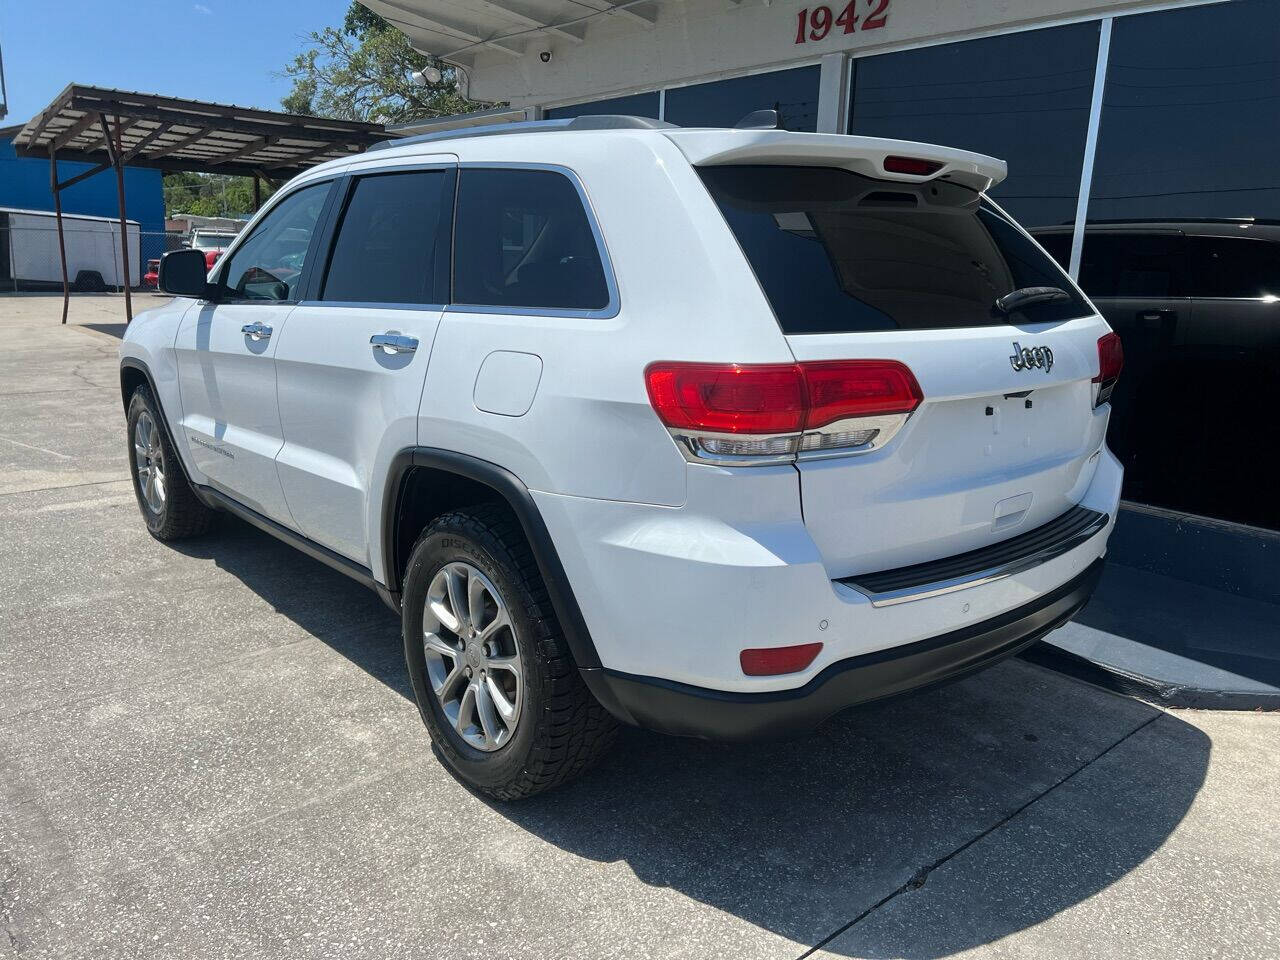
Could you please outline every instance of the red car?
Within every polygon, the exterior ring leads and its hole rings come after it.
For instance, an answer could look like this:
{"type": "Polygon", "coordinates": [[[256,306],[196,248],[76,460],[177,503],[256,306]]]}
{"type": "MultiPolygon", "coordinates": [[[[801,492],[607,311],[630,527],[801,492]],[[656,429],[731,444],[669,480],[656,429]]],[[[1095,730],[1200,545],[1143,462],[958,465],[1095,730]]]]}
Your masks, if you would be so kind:
{"type": "Polygon", "coordinates": [[[158,289],[158,275],[160,259],[149,259],[147,262],[147,268],[143,278],[143,286],[152,289],[158,289]]]}

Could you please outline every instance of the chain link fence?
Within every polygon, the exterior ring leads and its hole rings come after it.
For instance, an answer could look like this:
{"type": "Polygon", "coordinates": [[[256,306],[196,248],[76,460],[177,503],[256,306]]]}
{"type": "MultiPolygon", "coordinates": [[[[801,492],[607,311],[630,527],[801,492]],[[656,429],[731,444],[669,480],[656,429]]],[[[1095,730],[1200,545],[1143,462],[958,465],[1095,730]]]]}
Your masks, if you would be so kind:
{"type": "MultiPolygon", "coordinates": [[[[135,224],[129,224],[127,235],[128,271],[122,265],[119,221],[64,218],[64,231],[68,280],[74,292],[122,291],[126,283],[134,290],[156,289],[159,261],[163,254],[187,246],[184,234],[159,231],[140,231],[135,224]]],[[[56,222],[53,217],[0,214],[0,292],[28,292],[61,290],[62,278],[56,222]]]]}

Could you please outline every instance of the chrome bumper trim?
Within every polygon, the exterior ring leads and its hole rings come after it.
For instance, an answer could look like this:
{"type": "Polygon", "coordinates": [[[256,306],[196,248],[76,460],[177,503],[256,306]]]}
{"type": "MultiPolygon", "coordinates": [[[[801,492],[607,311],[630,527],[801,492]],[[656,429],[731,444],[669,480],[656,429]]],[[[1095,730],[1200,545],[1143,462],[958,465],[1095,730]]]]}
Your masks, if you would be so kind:
{"type": "Polygon", "coordinates": [[[1019,573],[1058,557],[1082,545],[1107,527],[1110,516],[1078,505],[1060,517],[1037,529],[994,545],[950,558],[879,573],[858,575],[836,581],[870,598],[873,607],[884,607],[943,595],[990,583],[1019,573]]]}

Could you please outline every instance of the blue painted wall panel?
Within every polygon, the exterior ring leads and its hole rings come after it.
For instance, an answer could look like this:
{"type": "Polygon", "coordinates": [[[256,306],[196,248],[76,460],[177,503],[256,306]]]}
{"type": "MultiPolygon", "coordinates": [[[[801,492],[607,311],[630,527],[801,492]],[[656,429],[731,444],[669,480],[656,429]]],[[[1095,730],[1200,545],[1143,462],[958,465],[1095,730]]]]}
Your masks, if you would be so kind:
{"type": "MultiPolygon", "coordinates": [[[[11,140],[0,140],[0,206],[52,211],[54,207],[50,184],[48,159],[17,157],[11,140]]],[[[125,171],[125,193],[128,218],[139,222],[141,231],[162,231],[164,227],[164,207],[161,170],[129,167],[125,171]]],[[[112,217],[119,216],[115,174],[109,169],[71,187],[62,194],[63,212],[112,217]]],[[[85,170],[92,165],[59,160],[59,178],[64,181],[85,170]]]]}

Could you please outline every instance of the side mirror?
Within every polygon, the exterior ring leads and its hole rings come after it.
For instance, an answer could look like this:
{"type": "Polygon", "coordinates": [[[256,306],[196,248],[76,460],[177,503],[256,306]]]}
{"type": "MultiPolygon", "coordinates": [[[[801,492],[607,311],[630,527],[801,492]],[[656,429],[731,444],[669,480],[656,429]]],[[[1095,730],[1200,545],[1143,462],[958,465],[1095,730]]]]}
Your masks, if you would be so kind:
{"type": "Polygon", "coordinates": [[[164,253],[159,265],[158,286],[162,291],[177,296],[191,297],[199,299],[211,299],[212,285],[207,282],[207,270],[205,256],[201,250],[183,249],[164,253]]]}

